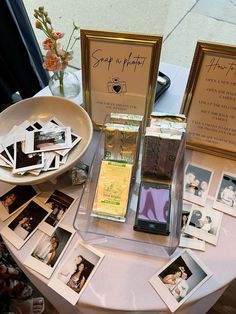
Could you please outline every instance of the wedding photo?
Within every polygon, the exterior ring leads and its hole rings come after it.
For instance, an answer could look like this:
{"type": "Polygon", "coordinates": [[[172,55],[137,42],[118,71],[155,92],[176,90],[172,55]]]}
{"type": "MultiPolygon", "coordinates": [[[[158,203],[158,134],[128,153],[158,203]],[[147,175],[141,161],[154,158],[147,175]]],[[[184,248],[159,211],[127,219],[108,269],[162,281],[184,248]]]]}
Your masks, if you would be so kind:
{"type": "Polygon", "coordinates": [[[54,190],[50,196],[48,198],[45,203],[45,204],[51,211],[50,215],[46,218],[44,222],[41,224],[40,229],[41,230],[49,235],[51,235],[53,231],[54,232],[55,228],[65,215],[70,207],[73,203],[75,199],[72,197],[58,190],[54,190]]]}
{"type": "Polygon", "coordinates": [[[198,239],[198,238],[186,233],[185,232],[185,231],[188,221],[193,204],[189,202],[185,201],[183,203],[182,217],[181,226],[181,233],[180,237],[179,246],[180,247],[205,251],[205,241],[198,239]]]}
{"type": "Polygon", "coordinates": [[[29,202],[12,221],[1,230],[1,234],[7,238],[17,249],[21,248],[28,239],[36,230],[49,213],[48,208],[43,204],[42,204],[35,199],[29,202]]]}
{"type": "Polygon", "coordinates": [[[170,309],[173,312],[191,296],[200,286],[210,278],[212,274],[210,270],[196,257],[192,251],[188,250],[183,250],[177,257],[173,259],[164,267],[153,276],[149,281],[154,288],[160,296],[170,309]]]}
{"type": "Polygon", "coordinates": [[[189,163],[186,168],[185,170],[184,183],[184,199],[200,205],[204,206],[208,194],[211,181],[213,173],[213,171],[209,169],[202,168],[196,165],[192,164],[189,163]]]}
{"type": "Polygon", "coordinates": [[[37,188],[30,185],[17,185],[12,188],[4,193],[4,194],[0,196],[0,217],[3,221],[10,217],[13,214],[18,210],[27,202],[34,197],[38,195],[39,191],[37,188]]]}
{"type": "Polygon", "coordinates": [[[24,262],[25,265],[29,267],[38,272],[47,278],[50,278],[54,270],[57,265],[70,242],[74,234],[74,229],[64,225],[61,225],[56,228],[54,233],[50,236],[44,233],[40,238],[27,257],[24,262]]]}
{"type": "Polygon", "coordinates": [[[79,239],[64,261],[61,267],[55,271],[48,285],[58,293],[68,300],[71,304],[76,304],[81,294],[84,290],[89,281],[92,277],[102,260],[105,255],[92,247],[87,245],[85,246],[79,239]]]}
{"type": "Polygon", "coordinates": [[[194,205],[192,209],[184,232],[200,239],[208,242],[216,246],[218,239],[221,228],[221,224],[223,213],[219,211],[212,208],[212,201],[208,200],[211,206],[202,207],[194,205]]]}
{"type": "Polygon", "coordinates": [[[214,208],[232,216],[236,217],[236,174],[233,174],[224,172],[221,177],[216,196],[213,206],[214,208]]]}

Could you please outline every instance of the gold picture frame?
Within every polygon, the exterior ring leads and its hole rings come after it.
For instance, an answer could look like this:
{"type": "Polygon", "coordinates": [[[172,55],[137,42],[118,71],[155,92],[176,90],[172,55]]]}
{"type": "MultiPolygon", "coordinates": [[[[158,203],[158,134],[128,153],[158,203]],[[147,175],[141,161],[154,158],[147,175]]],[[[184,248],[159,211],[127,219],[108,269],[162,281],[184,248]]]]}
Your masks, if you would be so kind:
{"type": "Polygon", "coordinates": [[[144,127],[148,118],[152,111],[153,107],[158,71],[162,41],[162,36],[147,35],[143,34],[123,33],[81,29],[81,36],[82,79],[84,100],[84,105],[92,120],[95,128],[101,127],[108,113],[115,112],[142,115],[144,116],[144,127]]]}
{"type": "Polygon", "coordinates": [[[185,114],[187,118],[187,148],[235,160],[236,158],[236,72],[236,47],[217,43],[198,41],[196,47],[194,56],[181,108],[181,113],[185,114]]]}

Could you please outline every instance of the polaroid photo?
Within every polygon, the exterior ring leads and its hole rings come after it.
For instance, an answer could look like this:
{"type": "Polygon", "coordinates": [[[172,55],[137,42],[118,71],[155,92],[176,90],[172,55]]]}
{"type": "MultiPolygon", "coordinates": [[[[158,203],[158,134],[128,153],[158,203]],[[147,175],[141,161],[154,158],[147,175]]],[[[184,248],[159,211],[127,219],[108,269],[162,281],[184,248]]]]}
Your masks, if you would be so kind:
{"type": "MultiPolygon", "coordinates": [[[[74,147],[80,142],[82,138],[74,133],[71,133],[71,144],[72,142],[71,148],[63,150],[61,150],[57,151],[58,154],[62,156],[66,156],[70,151],[73,147],[74,147]]],[[[45,126],[45,127],[50,128],[54,126],[55,127],[64,127],[63,123],[60,121],[55,117],[53,117],[45,126]]]]}
{"type": "Polygon", "coordinates": [[[37,188],[29,185],[21,185],[23,186],[17,185],[19,186],[15,186],[9,190],[5,191],[0,197],[0,218],[3,222],[4,221],[14,214],[33,198],[37,196],[40,192],[37,188]]]}
{"type": "Polygon", "coordinates": [[[229,173],[225,172],[223,172],[221,176],[221,177],[217,191],[216,197],[214,201],[213,208],[214,208],[225,213],[233,216],[236,217],[236,174],[229,173]]]}
{"type": "Polygon", "coordinates": [[[50,235],[54,232],[55,228],[69,210],[75,200],[74,198],[58,190],[54,190],[53,192],[45,202],[45,204],[49,209],[51,212],[50,214],[40,226],[40,230],[50,235]]]}
{"type": "Polygon", "coordinates": [[[213,174],[213,170],[208,169],[189,163],[186,167],[185,171],[184,180],[184,195],[183,197],[184,199],[197,204],[203,206],[205,205],[208,194],[211,181],[213,174]]]}
{"type": "Polygon", "coordinates": [[[180,247],[198,250],[203,251],[205,251],[205,241],[201,240],[186,233],[185,232],[185,231],[190,213],[192,209],[193,204],[189,202],[185,201],[183,203],[182,217],[181,226],[181,232],[179,246],[180,247]]]}
{"type": "Polygon", "coordinates": [[[20,249],[41,224],[44,219],[48,216],[50,212],[48,207],[34,199],[29,202],[19,213],[18,215],[11,220],[9,224],[4,227],[1,231],[1,234],[18,249],[20,249]]]}
{"type": "Polygon", "coordinates": [[[218,244],[217,243],[220,231],[222,218],[223,217],[223,213],[219,211],[212,208],[206,207],[202,207],[195,205],[193,205],[192,209],[189,216],[185,230],[185,233],[189,234],[200,239],[210,243],[214,245],[218,244]]]}
{"type": "Polygon", "coordinates": [[[174,258],[165,266],[152,277],[149,281],[150,283],[166,304],[172,312],[176,311],[192,294],[212,276],[212,273],[203,262],[198,259],[191,250],[183,250],[178,256],[174,258]]]}
{"type": "Polygon", "coordinates": [[[71,142],[71,132],[70,127],[63,127],[65,128],[57,127],[59,128],[45,129],[37,130],[30,132],[26,133],[26,137],[24,151],[25,153],[29,153],[47,151],[58,150],[62,149],[71,148],[72,143],[71,142]]]}
{"type": "Polygon", "coordinates": [[[92,247],[88,245],[84,245],[80,240],[78,240],[64,261],[61,267],[56,269],[54,273],[48,284],[51,288],[72,304],[75,305],[89,282],[96,271],[104,256],[105,255],[92,247]]]}
{"type": "Polygon", "coordinates": [[[23,152],[23,146],[21,141],[17,141],[14,145],[14,156],[13,173],[17,173],[24,172],[32,170],[39,169],[43,168],[44,164],[44,154],[43,152],[35,153],[29,153],[27,154],[23,152]]]}
{"type": "Polygon", "coordinates": [[[59,262],[61,258],[68,246],[75,232],[75,230],[64,225],[60,225],[55,229],[54,233],[50,236],[44,233],[40,238],[27,257],[24,262],[24,264],[47,278],[50,278],[52,274],[59,262]]]}
{"type": "Polygon", "coordinates": [[[0,145],[0,158],[4,161],[11,167],[13,167],[13,165],[11,159],[10,160],[9,156],[5,150],[5,149],[1,143],[0,145]]]}

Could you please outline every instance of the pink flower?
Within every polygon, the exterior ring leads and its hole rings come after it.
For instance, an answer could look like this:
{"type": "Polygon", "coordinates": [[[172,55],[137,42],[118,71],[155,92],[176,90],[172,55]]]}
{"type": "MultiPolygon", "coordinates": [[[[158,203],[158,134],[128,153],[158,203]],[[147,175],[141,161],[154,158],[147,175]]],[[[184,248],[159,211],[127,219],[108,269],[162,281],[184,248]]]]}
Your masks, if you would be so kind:
{"type": "Polygon", "coordinates": [[[43,48],[46,50],[51,50],[52,48],[53,43],[51,39],[49,38],[48,38],[44,40],[42,44],[43,44],[43,48]]]}
{"type": "Polygon", "coordinates": [[[52,34],[53,39],[58,40],[56,39],[60,39],[64,37],[64,33],[60,32],[53,31],[52,34]]]}
{"type": "Polygon", "coordinates": [[[60,70],[62,69],[62,65],[61,58],[56,55],[57,54],[50,52],[52,51],[47,51],[43,65],[44,68],[50,71],[55,71],[60,70]]]}

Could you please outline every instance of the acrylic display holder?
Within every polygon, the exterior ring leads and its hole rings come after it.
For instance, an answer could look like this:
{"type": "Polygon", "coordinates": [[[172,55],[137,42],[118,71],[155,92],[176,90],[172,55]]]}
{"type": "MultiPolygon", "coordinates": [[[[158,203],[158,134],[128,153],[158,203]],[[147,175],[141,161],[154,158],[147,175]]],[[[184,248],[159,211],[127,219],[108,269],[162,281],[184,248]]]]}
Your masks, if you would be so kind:
{"type": "Polygon", "coordinates": [[[143,254],[156,256],[167,257],[173,254],[178,245],[181,231],[181,222],[183,183],[183,175],[185,143],[183,139],[176,161],[171,188],[171,202],[169,235],[160,235],[134,231],[133,228],[137,205],[140,180],[140,170],[141,156],[140,156],[136,173],[131,186],[128,209],[125,222],[119,222],[91,216],[101,162],[104,156],[104,131],[94,131],[94,137],[90,154],[94,154],[90,169],[89,175],[86,184],[84,185],[82,194],[74,220],[74,227],[81,236],[83,240],[89,244],[115,248],[143,254]]]}

